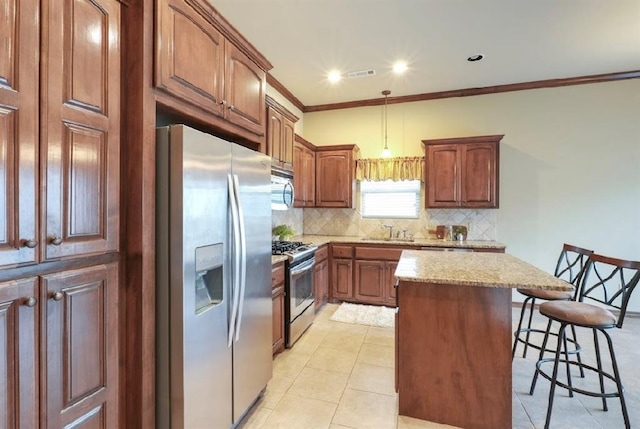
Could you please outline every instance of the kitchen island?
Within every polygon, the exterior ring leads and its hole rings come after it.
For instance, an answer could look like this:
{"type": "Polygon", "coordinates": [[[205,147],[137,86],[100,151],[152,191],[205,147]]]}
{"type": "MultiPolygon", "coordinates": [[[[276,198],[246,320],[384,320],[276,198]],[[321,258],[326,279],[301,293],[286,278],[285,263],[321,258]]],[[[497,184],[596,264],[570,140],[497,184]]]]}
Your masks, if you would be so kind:
{"type": "Polygon", "coordinates": [[[572,290],[569,284],[510,255],[501,253],[445,252],[404,250],[394,275],[398,280],[398,311],[396,317],[396,386],[399,396],[399,414],[435,422],[471,429],[512,428],[511,326],[512,288],[525,288],[555,290],[572,290]]]}

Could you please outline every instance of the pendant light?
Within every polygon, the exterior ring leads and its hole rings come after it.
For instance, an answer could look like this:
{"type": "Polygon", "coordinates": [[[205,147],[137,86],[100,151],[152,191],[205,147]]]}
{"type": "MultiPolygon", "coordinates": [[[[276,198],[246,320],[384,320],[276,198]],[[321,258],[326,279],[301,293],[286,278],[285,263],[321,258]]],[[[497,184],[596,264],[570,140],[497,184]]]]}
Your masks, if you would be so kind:
{"type": "Polygon", "coordinates": [[[388,95],[392,92],[389,90],[383,90],[381,94],[385,96],[384,113],[384,146],[383,150],[381,154],[381,158],[389,158],[392,156],[391,152],[388,147],[387,138],[387,115],[388,95]]]}

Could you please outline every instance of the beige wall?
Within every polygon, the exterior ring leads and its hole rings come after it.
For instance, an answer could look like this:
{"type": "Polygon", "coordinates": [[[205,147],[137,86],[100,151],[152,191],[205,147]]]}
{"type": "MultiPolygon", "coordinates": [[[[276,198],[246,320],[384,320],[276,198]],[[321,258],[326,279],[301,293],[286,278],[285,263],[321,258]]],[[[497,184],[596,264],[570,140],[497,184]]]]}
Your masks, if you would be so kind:
{"type": "MultiPolygon", "coordinates": [[[[547,271],[552,271],[562,242],[569,242],[610,256],[640,260],[640,79],[626,81],[585,85],[390,105],[388,109],[388,142],[394,156],[409,156],[422,154],[421,139],[494,134],[505,134],[501,144],[500,177],[500,207],[497,218],[497,240],[506,244],[508,252],[547,271]]],[[[362,157],[377,157],[382,149],[382,106],[304,114],[303,136],[316,145],[355,143],[360,147],[362,157]]],[[[631,310],[640,312],[640,291],[636,291],[631,310]]]]}

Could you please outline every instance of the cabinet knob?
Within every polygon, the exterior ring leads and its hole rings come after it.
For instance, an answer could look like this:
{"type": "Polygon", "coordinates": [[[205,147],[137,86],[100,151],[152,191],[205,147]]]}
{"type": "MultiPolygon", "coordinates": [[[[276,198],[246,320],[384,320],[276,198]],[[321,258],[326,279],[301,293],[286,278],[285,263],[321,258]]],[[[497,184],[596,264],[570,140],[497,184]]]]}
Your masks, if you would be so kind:
{"type": "Polygon", "coordinates": [[[234,105],[230,105],[229,108],[229,110],[234,111],[235,111],[235,107],[234,105]]]}
{"type": "Polygon", "coordinates": [[[55,301],[59,301],[62,300],[63,296],[64,295],[60,292],[56,292],[52,295],[52,299],[55,301]]]}
{"type": "Polygon", "coordinates": [[[227,100],[222,100],[218,103],[223,106],[227,104],[226,101],[227,100]]]}
{"type": "Polygon", "coordinates": [[[26,305],[28,307],[34,307],[37,303],[37,299],[34,297],[30,297],[26,299],[25,298],[24,305],[26,305]]]}
{"type": "Polygon", "coordinates": [[[61,237],[57,236],[53,237],[50,242],[52,243],[50,244],[56,245],[54,246],[59,246],[62,242],[63,241],[61,237]]]}
{"type": "Polygon", "coordinates": [[[35,248],[37,245],[37,241],[33,239],[28,239],[30,240],[24,240],[23,245],[24,247],[31,248],[35,248]]]}

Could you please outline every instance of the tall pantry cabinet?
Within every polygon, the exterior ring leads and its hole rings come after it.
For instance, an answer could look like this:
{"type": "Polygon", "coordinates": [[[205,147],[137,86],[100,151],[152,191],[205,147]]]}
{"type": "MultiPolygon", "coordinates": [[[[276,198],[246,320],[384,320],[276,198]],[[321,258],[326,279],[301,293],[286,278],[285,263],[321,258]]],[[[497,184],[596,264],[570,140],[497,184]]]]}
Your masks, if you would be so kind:
{"type": "Polygon", "coordinates": [[[0,177],[0,345],[0,428],[23,428],[110,428],[118,426],[118,284],[120,155],[121,5],[117,0],[6,0],[0,10],[0,177]]]}

